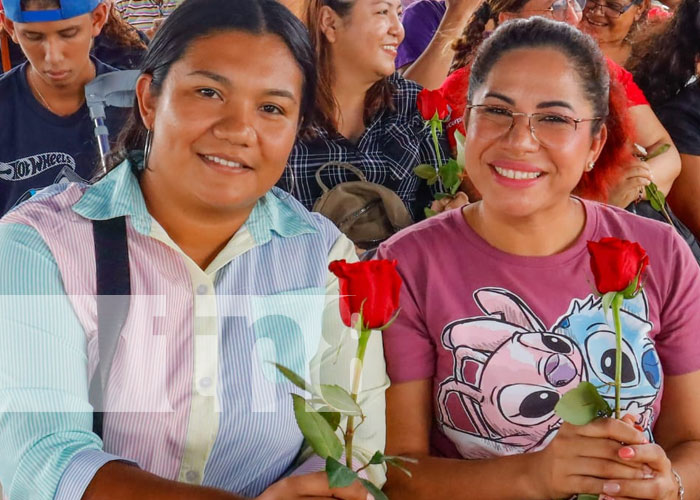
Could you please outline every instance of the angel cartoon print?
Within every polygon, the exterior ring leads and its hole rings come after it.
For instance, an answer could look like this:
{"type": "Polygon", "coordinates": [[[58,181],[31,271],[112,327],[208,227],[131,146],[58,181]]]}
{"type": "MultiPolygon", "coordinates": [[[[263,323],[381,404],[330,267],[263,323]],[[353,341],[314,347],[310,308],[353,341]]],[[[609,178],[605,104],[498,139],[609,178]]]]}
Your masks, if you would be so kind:
{"type": "MultiPolygon", "coordinates": [[[[596,385],[610,404],[614,406],[614,391],[610,385],[614,381],[615,353],[614,330],[606,321],[600,298],[592,294],[583,300],[573,299],[568,309],[549,330],[520,297],[502,288],[480,288],[472,295],[483,316],[457,320],[447,325],[442,333],[442,346],[453,353],[453,373],[439,385],[437,396],[438,423],[442,432],[451,440],[464,458],[475,459],[535,451],[543,448],[554,436],[561,422],[553,410],[561,396],[584,380],[596,385]]],[[[659,358],[648,334],[651,330],[646,297],[642,291],[635,299],[625,301],[621,315],[623,331],[623,412],[632,414],[648,433],[654,418],[652,407],[663,381],[659,358]]]]}

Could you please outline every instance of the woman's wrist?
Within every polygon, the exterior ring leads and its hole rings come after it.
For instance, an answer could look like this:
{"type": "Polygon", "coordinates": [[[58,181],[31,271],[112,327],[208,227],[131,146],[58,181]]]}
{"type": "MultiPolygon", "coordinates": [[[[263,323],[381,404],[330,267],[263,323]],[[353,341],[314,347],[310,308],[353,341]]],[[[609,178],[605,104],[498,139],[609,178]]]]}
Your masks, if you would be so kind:
{"type": "Polygon", "coordinates": [[[515,473],[513,477],[517,490],[523,493],[518,497],[523,500],[540,500],[544,498],[550,498],[547,486],[547,482],[541,474],[548,469],[542,465],[542,452],[538,451],[515,456],[511,457],[518,460],[513,470],[515,473]]]}

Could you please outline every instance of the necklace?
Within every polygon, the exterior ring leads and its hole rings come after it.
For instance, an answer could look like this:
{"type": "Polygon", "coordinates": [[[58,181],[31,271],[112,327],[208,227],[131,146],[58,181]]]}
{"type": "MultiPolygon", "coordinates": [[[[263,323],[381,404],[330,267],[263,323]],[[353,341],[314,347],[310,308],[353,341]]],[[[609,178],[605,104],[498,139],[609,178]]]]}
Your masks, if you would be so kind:
{"type": "Polygon", "coordinates": [[[39,90],[37,86],[35,84],[33,89],[37,94],[40,98],[44,106],[51,112],[55,114],[53,110],[39,90]]]}
{"type": "Polygon", "coordinates": [[[53,109],[50,106],[46,100],[38,89],[38,88],[33,89],[36,91],[44,105],[50,112],[54,113],[53,109]]]}

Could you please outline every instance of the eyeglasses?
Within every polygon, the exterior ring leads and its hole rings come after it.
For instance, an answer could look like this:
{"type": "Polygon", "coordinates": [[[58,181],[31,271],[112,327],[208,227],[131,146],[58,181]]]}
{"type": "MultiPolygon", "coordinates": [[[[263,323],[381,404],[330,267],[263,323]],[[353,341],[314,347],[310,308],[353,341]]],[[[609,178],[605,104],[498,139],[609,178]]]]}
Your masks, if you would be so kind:
{"type": "Polygon", "coordinates": [[[601,8],[604,15],[609,18],[614,19],[619,18],[623,14],[629,10],[633,6],[638,4],[633,2],[625,6],[615,3],[600,3],[594,0],[586,0],[586,13],[590,14],[594,12],[599,8],[601,8]]]}
{"type": "Polygon", "coordinates": [[[467,109],[474,112],[474,119],[473,124],[477,129],[481,137],[487,139],[495,139],[506,135],[513,129],[516,116],[527,117],[530,131],[532,135],[542,146],[555,148],[563,146],[572,139],[576,132],[579,123],[603,120],[605,117],[578,119],[554,113],[535,113],[529,114],[521,112],[516,112],[504,107],[480,104],[481,105],[468,105],[467,109]]]}
{"type": "Polygon", "coordinates": [[[545,16],[550,17],[555,20],[562,21],[566,21],[566,14],[570,5],[576,13],[582,12],[582,2],[586,0],[557,0],[552,3],[548,9],[528,10],[528,12],[537,12],[546,13],[545,16]]]}

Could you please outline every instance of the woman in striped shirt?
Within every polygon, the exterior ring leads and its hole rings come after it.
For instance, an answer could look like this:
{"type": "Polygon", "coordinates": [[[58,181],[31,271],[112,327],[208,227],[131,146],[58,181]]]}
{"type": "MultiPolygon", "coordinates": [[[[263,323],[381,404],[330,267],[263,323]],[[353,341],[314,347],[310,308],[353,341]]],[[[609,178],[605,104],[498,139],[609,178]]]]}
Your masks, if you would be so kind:
{"type": "MultiPolygon", "coordinates": [[[[137,104],[122,136],[121,161],[94,185],[64,184],[42,192],[0,220],[0,480],[10,498],[230,499],[254,497],[267,500],[307,497],[366,499],[366,491],[358,485],[330,491],[321,461],[302,446],[303,438],[297,427],[289,393],[299,391],[276,374],[272,360],[306,374],[313,383],[348,385],[355,343],[340,318],[337,301],[338,282],[327,270],[329,260],[354,259],[354,246],[328,221],[305,210],[294,198],[273,187],[282,174],[299,127],[314,102],[315,73],[311,45],[301,22],[275,0],[187,0],[163,25],[146,56],[136,90],[137,104]],[[101,375],[102,318],[96,296],[96,268],[93,228],[110,219],[125,220],[131,301],[116,345],[102,406],[92,405],[88,390],[92,378],[101,375]],[[92,411],[104,411],[101,438],[94,432],[92,411]]],[[[365,460],[384,446],[384,391],[388,383],[380,339],[375,336],[368,347],[360,402],[368,418],[357,431],[355,447],[365,460]]],[[[375,465],[365,471],[369,479],[382,486],[385,469],[375,465]]],[[[117,265],[119,254],[107,254],[107,265],[117,265]]]]}

